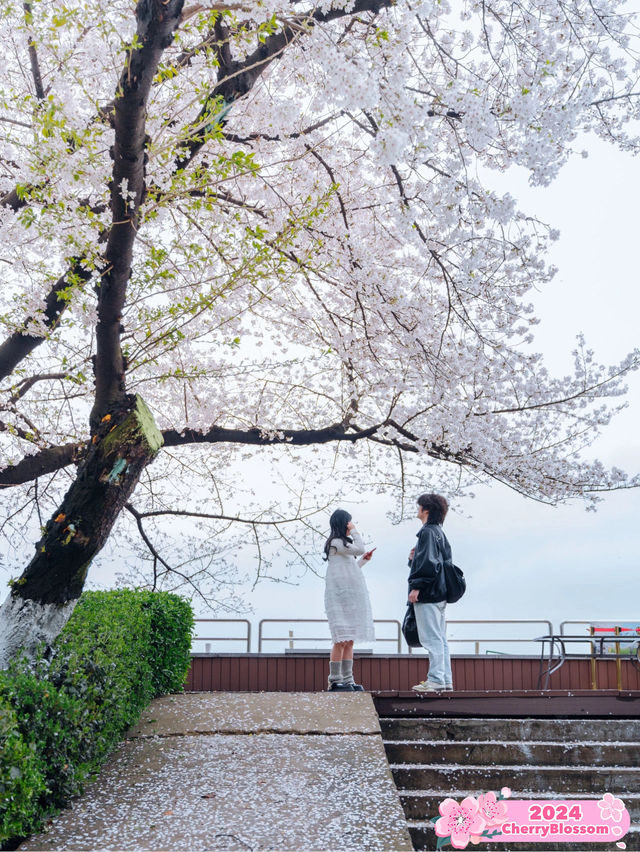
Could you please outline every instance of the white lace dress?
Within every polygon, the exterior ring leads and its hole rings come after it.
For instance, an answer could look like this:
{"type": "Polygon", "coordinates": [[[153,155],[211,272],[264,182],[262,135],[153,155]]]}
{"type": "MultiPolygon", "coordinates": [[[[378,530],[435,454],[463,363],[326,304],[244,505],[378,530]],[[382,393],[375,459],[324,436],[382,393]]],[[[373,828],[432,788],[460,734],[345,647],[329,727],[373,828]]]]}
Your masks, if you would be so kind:
{"type": "Polygon", "coordinates": [[[363,562],[354,558],[365,553],[365,548],[360,534],[353,530],[350,535],[354,542],[345,545],[341,539],[333,539],[328,558],[325,591],[325,609],[329,624],[333,643],[352,640],[357,643],[373,644],[375,637],[371,606],[369,596],[361,566],[363,562]]]}

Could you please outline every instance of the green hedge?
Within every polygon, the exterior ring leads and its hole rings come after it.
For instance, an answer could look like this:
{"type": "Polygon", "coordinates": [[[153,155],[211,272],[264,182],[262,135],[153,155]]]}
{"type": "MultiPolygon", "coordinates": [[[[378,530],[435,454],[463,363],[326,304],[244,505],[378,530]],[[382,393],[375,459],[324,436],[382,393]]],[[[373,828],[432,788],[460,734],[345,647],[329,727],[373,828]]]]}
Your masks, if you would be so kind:
{"type": "Polygon", "coordinates": [[[14,838],[33,833],[72,796],[80,793],[87,778],[94,775],[128,727],[137,722],[143,709],[154,696],[182,690],[189,669],[193,614],[188,602],[170,593],[123,589],[105,592],[86,592],[80,598],[69,621],[54,644],[54,654],[49,662],[40,655],[34,664],[22,659],[0,673],[0,843],[5,847],[14,838]]]}

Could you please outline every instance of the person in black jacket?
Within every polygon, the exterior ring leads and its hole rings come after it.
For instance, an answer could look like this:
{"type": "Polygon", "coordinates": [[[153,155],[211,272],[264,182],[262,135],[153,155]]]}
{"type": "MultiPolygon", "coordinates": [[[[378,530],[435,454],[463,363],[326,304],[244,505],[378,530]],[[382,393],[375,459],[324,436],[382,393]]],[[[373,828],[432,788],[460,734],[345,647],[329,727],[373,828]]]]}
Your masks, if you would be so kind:
{"type": "Polygon", "coordinates": [[[411,688],[421,693],[453,689],[450,655],[446,635],[445,611],[446,607],[446,587],[443,564],[452,559],[451,547],[442,529],[442,524],[448,510],[447,500],[439,494],[422,494],[417,501],[418,509],[417,516],[423,525],[417,536],[418,542],[409,555],[409,602],[413,603],[420,642],[429,654],[429,667],[427,679],[411,688]]]}

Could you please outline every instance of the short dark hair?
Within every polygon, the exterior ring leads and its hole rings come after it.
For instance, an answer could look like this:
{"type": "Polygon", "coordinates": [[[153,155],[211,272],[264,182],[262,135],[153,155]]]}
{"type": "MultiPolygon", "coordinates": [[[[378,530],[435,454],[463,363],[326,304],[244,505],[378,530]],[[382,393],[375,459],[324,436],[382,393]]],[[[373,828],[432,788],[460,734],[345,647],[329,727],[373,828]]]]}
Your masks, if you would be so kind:
{"type": "Polygon", "coordinates": [[[446,498],[441,495],[430,493],[425,493],[417,498],[417,504],[430,513],[426,524],[442,524],[447,514],[449,506],[446,498]]]}

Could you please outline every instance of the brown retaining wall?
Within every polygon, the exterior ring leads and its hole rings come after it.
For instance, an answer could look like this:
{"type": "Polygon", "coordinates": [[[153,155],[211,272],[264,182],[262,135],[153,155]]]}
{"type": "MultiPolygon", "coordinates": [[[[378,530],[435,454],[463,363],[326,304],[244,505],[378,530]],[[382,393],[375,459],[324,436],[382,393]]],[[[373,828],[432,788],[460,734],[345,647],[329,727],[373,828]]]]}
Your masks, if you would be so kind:
{"type": "MultiPolygon", "coordinates": [[[[185,690],[190,691],[318,691],[326,688],[328,669],[328,654],[194,654],[185,690]]],[[[537,690],[540,670],[540,659],[531,657],[491,657],[455,656],[452,660],[455,691],[537,690]]],[[[358,656],[356,651],[353,676],[370,691],[406,691],[426,677],[427,663],[425,656],[405,655],[382,655],[358,656]]],[[[568,659],[551,677],[550,690],[591,690],[591,659],[568,659]]],[[[596,665],[598,690],[617,690],[616,660],[597,660],[596,665]]],[[[628,659],[621,662],[622,690],[640,691],[640,670],[628,659]]]]}

